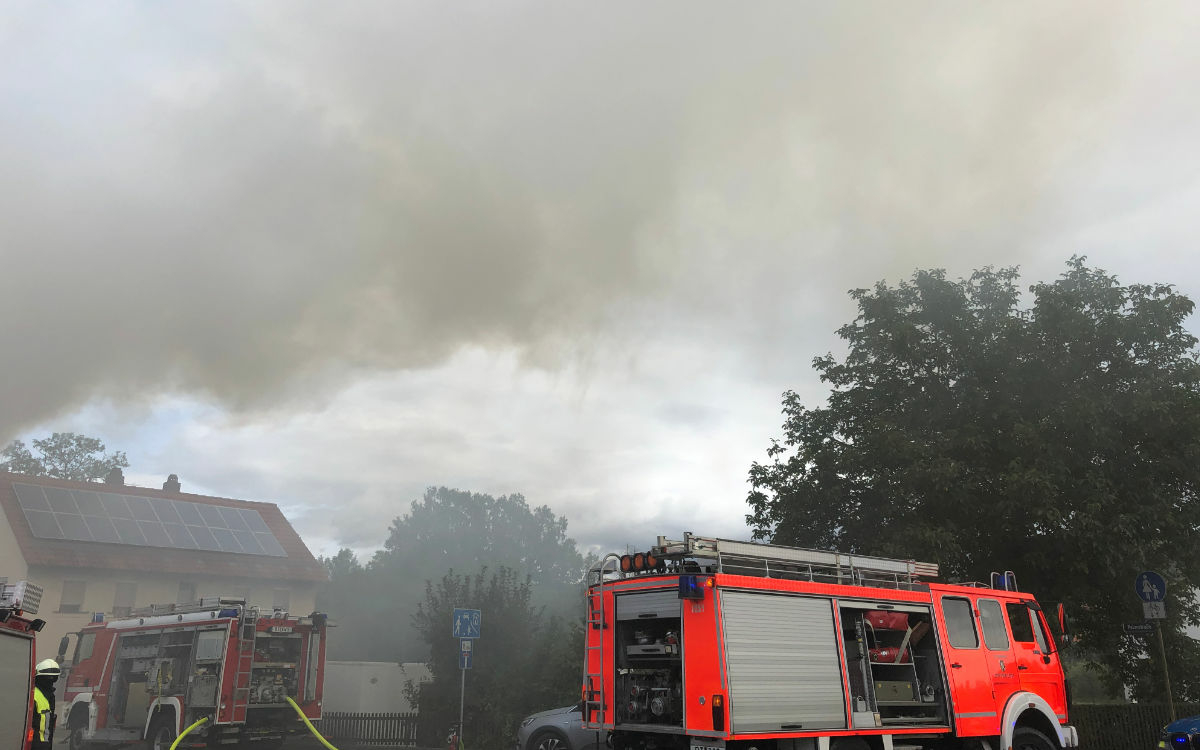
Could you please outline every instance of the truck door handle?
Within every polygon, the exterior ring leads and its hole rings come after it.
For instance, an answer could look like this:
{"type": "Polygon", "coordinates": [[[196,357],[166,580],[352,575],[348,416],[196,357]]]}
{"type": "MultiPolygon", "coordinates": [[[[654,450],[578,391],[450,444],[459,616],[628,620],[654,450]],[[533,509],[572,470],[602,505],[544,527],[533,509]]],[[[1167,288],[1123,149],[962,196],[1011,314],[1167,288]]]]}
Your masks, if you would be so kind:
{"type": "Polygon", "coordinates": [[[1028,668],[1028,666],[1024,665],[1018,665],[1017,669],[1020,670],[1027,670],[1028,668]]]}
{"type": "Polygon", "coordinates": [[[959,663],[952,663],[950,666],[955,669],[962,668],[962,665],[959,663]]]}

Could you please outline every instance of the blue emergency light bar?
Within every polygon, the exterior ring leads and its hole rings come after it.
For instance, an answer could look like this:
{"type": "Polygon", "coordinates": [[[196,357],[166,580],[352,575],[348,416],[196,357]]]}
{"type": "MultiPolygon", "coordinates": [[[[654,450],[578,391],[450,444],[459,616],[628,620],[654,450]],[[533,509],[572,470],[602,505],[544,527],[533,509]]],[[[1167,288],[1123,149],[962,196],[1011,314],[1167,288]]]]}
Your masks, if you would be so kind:
{"type": "Polygon", "coordinates": [[[683,575],[679,577],[678,586],[678,598],[689,600],[702,600],[705,598],[703,577],[694,575],[683,575]]]}

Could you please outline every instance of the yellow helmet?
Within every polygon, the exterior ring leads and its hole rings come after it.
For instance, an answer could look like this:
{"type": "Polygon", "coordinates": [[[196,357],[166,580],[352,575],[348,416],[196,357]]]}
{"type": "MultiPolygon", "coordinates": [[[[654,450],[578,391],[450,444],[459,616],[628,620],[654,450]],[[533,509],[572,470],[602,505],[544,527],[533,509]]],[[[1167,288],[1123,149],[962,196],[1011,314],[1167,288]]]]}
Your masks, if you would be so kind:
{"type": "Polygon", "coordinates": [[[35,675],[40,676],[59,677],[61,672],[59,664],[52,659],[45,659],[37,664],[35,668],[35,675]]]}

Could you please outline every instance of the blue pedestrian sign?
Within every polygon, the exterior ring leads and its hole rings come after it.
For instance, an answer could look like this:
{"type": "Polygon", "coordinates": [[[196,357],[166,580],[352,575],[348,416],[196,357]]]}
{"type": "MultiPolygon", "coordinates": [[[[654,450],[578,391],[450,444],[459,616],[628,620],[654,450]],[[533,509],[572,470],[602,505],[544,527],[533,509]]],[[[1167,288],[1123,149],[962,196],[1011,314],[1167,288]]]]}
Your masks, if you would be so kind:
{"type": "Polygon", "coordinates": [[[456,638],[480,638],[481,611],[477,609],[456,609],[453,614],[452,623],[452,636],[456,638]]]}
{"type": "Polygon", "coordinates": [[[1166,584],[1161,575],[1152,571],[1145,571],[1138,574],[1135,580],[1135,592],[1142,601],[1148,603],[1163,601],[1166,593],[1166,584]]]}

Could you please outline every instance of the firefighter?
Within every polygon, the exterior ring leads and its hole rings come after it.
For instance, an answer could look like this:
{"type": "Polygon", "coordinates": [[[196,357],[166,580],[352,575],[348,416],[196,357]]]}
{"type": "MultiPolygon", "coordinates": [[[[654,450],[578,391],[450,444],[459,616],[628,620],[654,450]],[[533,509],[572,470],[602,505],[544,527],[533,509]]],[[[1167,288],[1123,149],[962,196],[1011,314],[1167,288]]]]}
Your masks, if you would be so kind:
{"type": "Polygon", "coordinates": [[[57,662],[52,659],[45,659],[35,666],[35,685],[33,693],[35,706],[32,721],[32,727],[34,731],[34,740],[31,750],[51,750],[56,719],[55,691],[54,685],[60,675],[60,668],[57,662]]]}

